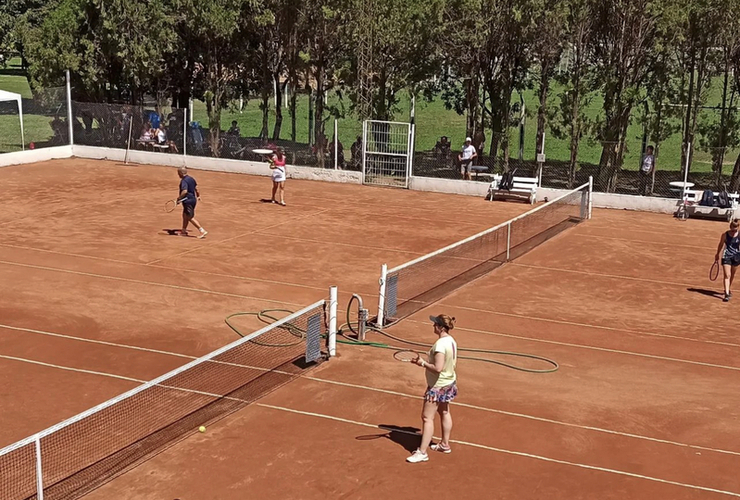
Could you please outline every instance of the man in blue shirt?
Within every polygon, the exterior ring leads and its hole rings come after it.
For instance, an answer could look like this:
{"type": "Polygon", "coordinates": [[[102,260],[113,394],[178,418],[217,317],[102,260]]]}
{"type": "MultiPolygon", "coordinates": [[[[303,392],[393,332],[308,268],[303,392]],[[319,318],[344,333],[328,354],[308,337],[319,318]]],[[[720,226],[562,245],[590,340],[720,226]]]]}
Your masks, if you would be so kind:
{"type": "Polygon", "coordinates": [[[180,178],[180,193],[177,199],[182,203],[183,209],[183,224],[181,234],[186,236],[188,233],[187,228],[189,223],[193,224],[200,232],[199,238],[204,238],[207,234],[207,232],[194,217],[196,204],[200,197],[199,191],[195,179],[187,174],[187,167],[179,167],[178,174],[180,178]]]}

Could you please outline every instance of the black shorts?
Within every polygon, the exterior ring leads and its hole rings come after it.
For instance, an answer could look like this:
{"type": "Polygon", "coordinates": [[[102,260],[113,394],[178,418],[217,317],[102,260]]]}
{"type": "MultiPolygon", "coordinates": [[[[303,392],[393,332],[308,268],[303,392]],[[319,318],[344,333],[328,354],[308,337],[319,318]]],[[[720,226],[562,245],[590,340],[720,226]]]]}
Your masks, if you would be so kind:
{"type": "Polygon", "coordinates": [[[193,218],[195,214],[195,204],[187,203],[182,203],[183,209],[183,215],[189,218],[193,218]]]}
{"type": "Polygon", "coordinates": [[[740,266],[740,255],[734,255],[736,256],[728,257],[723,257],[722,262],[723,265],[729,265],[733,267],[737,267],[740,266]]]}

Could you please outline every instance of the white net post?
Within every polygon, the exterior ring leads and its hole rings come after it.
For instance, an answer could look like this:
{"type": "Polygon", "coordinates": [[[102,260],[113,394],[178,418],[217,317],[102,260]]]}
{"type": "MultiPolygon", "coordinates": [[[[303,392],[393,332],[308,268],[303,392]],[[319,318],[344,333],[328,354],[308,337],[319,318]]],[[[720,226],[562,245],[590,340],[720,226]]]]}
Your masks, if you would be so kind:
{"type": "Polygon", "coordinates": [[[74,144],[73,131],[73,115],[71,93],[71,83],[70,74],[69,70],[66,70],[66,89],[67,111],[69,142],[70,146],[74,144]]]}
{"type": "Polygon", "coordinates": [[[36,468],[37,490],[37,500],[43,500],[44,496],[43,475],[42,462],[41,449],[40,438],[37,434],[35,441],[36,468]]]}
{"type": "Polygon", "coordinates": [[[330,291],[329,318],[328,345],[328,350],[330,358],[336,355],[337,325],[338,290],[336,286],[331,286],[330,291]]]}
{"type": "Polygon", "coordinates": [[[338,168],[338,119],[334,119],[334,124],[334,169],[337,170],[338,168]]]}
{"type": "Polygon", "coordinates": [[[508,223],[507,224],[507,233],[506,254],[506,259],[507,263],[510,259],[511,241],[511,222],[510,222],[508,223]]]}
{"type": "Polygon", "coordinates": [[[593,197],[593,176],[589,176],[588,202],[588,219],[592,219],[593,197]]]}
{"type": "Polygon", "coordinates": [[[379,281],[380,288],[379,289],[379,297],[377,319],[377,323],[378,327],[382,327],[384,325],[383,321],[384,321],[385,296],[386,288],[387,269],[387,264],[383,264],[381,268],[381,277],[379,281]]]}
{"type": "Polygon", "coordinates": [[[686,205],[687,195],[688,173],[689,173],[690,163],[692,145],[690,142],[687,144],[686,157],[686,162],[685,166],[684,179],[682,193],[682,204],[686,205]]]}

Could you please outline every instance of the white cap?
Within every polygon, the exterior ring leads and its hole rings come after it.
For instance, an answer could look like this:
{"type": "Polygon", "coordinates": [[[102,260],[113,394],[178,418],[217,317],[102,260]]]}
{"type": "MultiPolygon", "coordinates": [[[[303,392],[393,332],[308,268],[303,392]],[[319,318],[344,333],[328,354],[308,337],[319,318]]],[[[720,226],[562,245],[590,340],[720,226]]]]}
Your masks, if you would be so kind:
{"type": "Polygon", "coordinates": [[[469,137],[468,136],[465,140],[465,142],[472,142],[472,139],[469,137]]]}

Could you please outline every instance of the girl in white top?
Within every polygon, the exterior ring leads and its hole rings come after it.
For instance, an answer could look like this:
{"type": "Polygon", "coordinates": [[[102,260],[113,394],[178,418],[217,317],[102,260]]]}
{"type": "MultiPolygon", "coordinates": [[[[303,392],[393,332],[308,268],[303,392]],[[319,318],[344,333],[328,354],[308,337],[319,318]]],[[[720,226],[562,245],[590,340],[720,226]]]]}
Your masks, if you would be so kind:
{"type": "Polygon", "coordinates": [[[272,178],[273,184],[271,201],[274,203],[278,203],[283,206],[287,206],[284,200],[284,186],[286,178],[286,159],[281,148],[278,147],[274,156],[270,160],[270,167],[272,170],[272,178]],[[276,201],[276,195],[279,190],[280,201],[276,201]]]}
{"type": "Polygon", "coordinates": [[[427,449],[449,454],[451,450],[449,442],[452,426],[452,419],[449,408],[449,404],[457,395],[456,377],[457,343],[449,333],[454,327],[455,319],[446,315],[429,316],[434,325],[434,332],[438,337],[429,352],[429,360],[425,361],[418,356],[414,362],[425,370],[427,386],[422,415],[422,435],[421,446],[411,456],[407,458],[407,462],[414,463],[428,461],[427,449]],[[441,416],[442,438],[438,444],[431,444],[434,431],[435,412],[441,416]]]}

